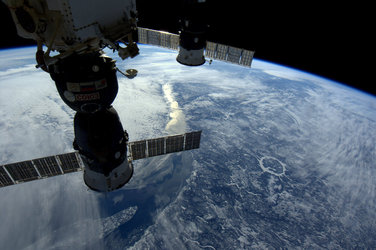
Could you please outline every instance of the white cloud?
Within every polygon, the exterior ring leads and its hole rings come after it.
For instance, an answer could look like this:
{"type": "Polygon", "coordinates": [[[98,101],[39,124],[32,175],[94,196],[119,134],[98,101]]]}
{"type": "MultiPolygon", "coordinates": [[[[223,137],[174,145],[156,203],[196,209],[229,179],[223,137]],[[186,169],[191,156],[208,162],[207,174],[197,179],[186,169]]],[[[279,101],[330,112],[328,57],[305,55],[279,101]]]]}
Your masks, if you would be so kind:
{"type": "Polygon", "coordinates": [[[163,89],[164,95],[170,105],[170,121],[167,123],[166,128],[166,132],[167,130],[169,134],[178,134],[186,132],[186,127],[185,116],[183,112],[179,107],[178,103],[175,99],[173,95],[172,88],[169,84],[164,84],[163,89]]]}

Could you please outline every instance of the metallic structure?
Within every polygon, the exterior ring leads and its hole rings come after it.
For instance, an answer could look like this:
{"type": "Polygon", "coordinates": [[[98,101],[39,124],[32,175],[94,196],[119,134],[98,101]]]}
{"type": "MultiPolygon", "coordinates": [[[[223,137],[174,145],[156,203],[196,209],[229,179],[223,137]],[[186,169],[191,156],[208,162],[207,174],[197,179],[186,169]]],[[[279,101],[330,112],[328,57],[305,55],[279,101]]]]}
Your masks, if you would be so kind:
{"type": "Polygon", "coordinates": [[[30,0],[26,1],[14,0],[2,0],[8,6],[16,26],[18,34],[22,37],[35,40],[38,44],[38,49],[41,50],[41,45],[45,44],[48,48],[47,52],[40,55],[38,63],[40,67],[48,66],[56,62],[60,58],[64,58],[69,56],[73,53],[81,54],[107,47],[111,48],[118,51],[120,57],[123,59],[137,55],[138,51],[136,44],[132,40],[132,34],[136,27],[136,17],[137,13],[135,0],[112,0],[108,1],[96,0],[85,0],[81,1],[63,0],[30,0]],[[50,51],[56,51],[60,53],[55,56],[50,56],[50,51]],[[124,48],[119,46],[119,42],[124,42],[128,46],[124,48]]]}
{"type": "Polygon", "coordinates": [[[81,158],[77,152],[70,153],[58,155],[35,159],[27,161],[19,162],[5,165],[0,167],[0,187],[8,186],[11,185],[50,177],[83,170],[83,164],[81,158]]]}
{"type": "Polygon", "coordinates": [[[174,50],[178,50],[179,48],[179,35],[166,32],[153,30],[151,29],[138,27],[138,42],[140,43],[154,45],[161,47],[168,48],[174,50]]]}
{"type": "MultiPolygon", "coordinates": [[[[205,53],[205,57],[209,59],[219,60],[240,65],[242,66],[251,67],[252,62],[254,54],[254,51],[247,50],[234,47],[217,43],[207,41],[204,51],[205,53]]],[[[138,27],[138,42],[143,44],[147,44],[157,46],[174,50],[180,50],[179,44],[180,36],[176,34],[144,28],[138,27]]]]}
{"type": "Polygon", "coordinates": [[[186,150],[190,150],[199,148],[201,135],[201,131],[197,131],[184,134],[153,139],[131,142],[128,144],[132,161],[135,160],[166,154],[183,151],[186,150]]]}
{"type": "MultiPolygon", "coordinates": [[[[86,171],[85,165],[78,151],[70,153],[57,155],[4,165],[0,167],[0,187],[3,187],[26,182],[75,172],[80,171],[86,171]]],[[[177,135],[138,141],[128,143],[129,153],[127,163],[132,171],[133,173],[133,165],[132,161],[141,159],[151,157],[177,152],[195,149],[199,148],[200,145],[201,131],[193,132],[177,135]]],[[[103,181],[103,190],[96,190],[99,191],[112,191],[112,189],[107,187],[112,185],[107,181],[103,181]]]]}

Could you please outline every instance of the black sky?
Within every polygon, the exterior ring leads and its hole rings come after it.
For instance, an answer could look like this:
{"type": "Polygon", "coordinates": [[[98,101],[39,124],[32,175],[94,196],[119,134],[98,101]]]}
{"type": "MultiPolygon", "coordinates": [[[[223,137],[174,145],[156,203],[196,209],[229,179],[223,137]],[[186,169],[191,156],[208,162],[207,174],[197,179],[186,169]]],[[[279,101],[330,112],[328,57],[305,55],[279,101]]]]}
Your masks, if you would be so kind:
{"type": "MultiPolygon", "coordinates": [[[[255,57],[316,74],[357,88],[376,95],[373,77],[375,61],[374,56],[374,28],[372,24],[372,7],[349,2],[336,5],[322,1],[293,3],[277,3],[269,1],[247,1],[231,0],[227,1],[209,0],[209,9],[206,17],[210,26],[208,40],[248,49],[252,49],[256,51],[255,57]]],[[[137,0],[137,7],[139,14],[139,26],[168,31],[176,33],[178,29],[178,19],[180,11],[179,0],[163,0],[159,1],[137,0]]],[[[32,42],[17,37],[15,28],[6,7],[1,3],[1,18],[5,35],[1,36],[1,47],[8,47],[21,46],[32,42]]]]}

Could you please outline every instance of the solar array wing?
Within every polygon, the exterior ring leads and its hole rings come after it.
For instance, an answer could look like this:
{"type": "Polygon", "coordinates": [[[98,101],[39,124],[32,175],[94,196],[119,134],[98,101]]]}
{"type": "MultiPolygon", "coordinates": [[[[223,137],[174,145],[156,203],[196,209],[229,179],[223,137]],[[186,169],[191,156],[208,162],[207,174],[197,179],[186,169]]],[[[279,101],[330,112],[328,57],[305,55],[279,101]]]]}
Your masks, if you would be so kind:
{"type": "Polygon", "coordinates": [[[251,65],[253,59],[254,53],[254,51],[244,50],[242,51],[242,55],[240,59],[240,65],[249,66],[251,65]]]}
{"type": "Polygon", "coordinates": [[[0,166],[0,187],[2,187],[44,178],[60,175],[67,173],[79,171],[83,169],[80,157],[77,152],[70,153],[58,155],[35,159],[28,161],[19,162],[0,166]]]}
{"type": "Polygon", "coordinates": [[[132,160],[136,160],[166,154],[188,150],[195,149],[199,148],[201,135],[201,131],[197,131],[188,133],[177,135],[145,140],[132,142],[128,143],[130,154],[132,160]]]}
{"type": "Polygon", "coordinates": [[[4,166],[12,178],[15,182],[26,181],[31,181],[37,179],[38,179],[39,176],[31,161],[26,161],[22,162],[14,163],[4,166]]]}
{"type": "Polygon", "coordinates": [[[185,144],[185,150],[188,150],[195,149],[199,148],[201,135],[201,131],[198,131],[194,132],[186,133],[185,144]]]}
{"type": "Polygon", "coordinates": [[[185,134],[181,134],[183,135],[179,135],[166,137],[166,154],[176,152],[183,151],[184,149],[184,138],[185,134]]]}
{"type": "Polygon", "coordinates": [[[242,56],[242,49],[230,46],[228,46],[227,57],[227,61],[230,61],[228,62],[239,64],[241,56],[242,56]]]}
{"type": "MultiPolygon", "coordinates": [[[[254,51],[247,50],[230,46],[212,42],[207,41],[205,51],[205,57],[208,58],[238,64],[244,66],[251,67],[252,59],[253,61],[254,51]]],[[[179,35],[161,31],[138,27],[138,42],[140,43],[154,45],[175,50],[178,50],[179,46],[179,35]]]]}
{"type": "Polygon", "coordinates": [[[175,50],[178,50],[179,42],[179,35],[161,31],[138,27],[138,42],[140,43],[154,45],[175,50]]]}
{"type": "Polygon", "coordinates": [[[143,141],[137,141],[130,144],[130,149],[132,153],[133,160],[142,159],[142,158],[146,158],[146,142],[145,140],[143,141]]]}
{"type": "Polygon", "coordinates": [[[165,154],[165,139],[163,138],[158,138],[156,139],[152,139],[147,141],[148,145],[148,157],[151,157],[165,154]]]}
{"type": "Polygon", "coordinates": [[[217,43],[210,42],[208,41],[206,45],[205,56],[208,58],[224,61],[237,64],[244,66],[251,67],[252,59],[253,61],[254,51],[247,50],[230,46],[225,45],[217,43]]]}
{"type": "Polygon", "coordinates": [[[215,57],[212,59],[216,59],[226,61],[227,59],[228,50],[228,46],[220,44],[217,44],[216,48],[215,57]]]}
{"type": "Polygon", "coordinates": [[[64,173],[68,173],[78,171],[76,170],[79,166],[79,162],[78,157],[79,157],[76,152],[72,152],[74,153],[63,154],[61,155],[57,155],[57,157],[61,164],[61,167],[64,173]]]}
{"type": "Polygon", "coordinates": [[[4,170],[3,166],[1,166],[0,169],[0,187],[2,187],[12,185],[14,184],[13,180],[9,177],[8,173],[4,170]]]}
{"type": "Polygon", "coordinates": [[[61,170],[55,156],[49,156],[51,157],[47,157],[33,160],[33,162],[35,166],[39,172],[41,176],[53,176],[57,175],[62,174],[61,170]]]}

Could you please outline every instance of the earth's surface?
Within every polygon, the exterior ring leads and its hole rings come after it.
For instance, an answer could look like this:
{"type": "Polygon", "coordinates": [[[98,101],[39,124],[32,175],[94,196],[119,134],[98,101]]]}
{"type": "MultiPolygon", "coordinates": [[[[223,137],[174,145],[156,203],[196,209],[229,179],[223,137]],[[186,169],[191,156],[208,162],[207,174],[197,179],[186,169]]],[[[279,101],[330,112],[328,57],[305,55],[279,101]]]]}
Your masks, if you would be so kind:
{"type": "MultiPolygon", "coordinates": [[[[216,61],[199,67],[180,66],[175,60],[175,52],[148,46],[141,46],[141,54],[137,57],[123,62],[111,53],[109,55],[116,58],[120,69],[134,68],[139,71],[137,78],[128,79],[119,74],[119,92],[114,105],[132,141],[203,129],[200,149],[147,159],[135,162],[135,173],[129,184],[119,190],[104,195],[88,190],[82,179],[82,172],[12,186],[0,189],[1,210],[0,243],[1,249],[185,249],[237,249],[286,247],[291,248],[376,248],[376,98],[358,91],[310,74],[254,59],[252,69],[216,61]]],[[[72,151],[74,113],[61,101],[49,75],[34,67],[35,47],[0,51],[0,164],[25,160],[72,151]]]]}

